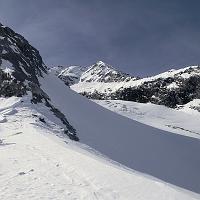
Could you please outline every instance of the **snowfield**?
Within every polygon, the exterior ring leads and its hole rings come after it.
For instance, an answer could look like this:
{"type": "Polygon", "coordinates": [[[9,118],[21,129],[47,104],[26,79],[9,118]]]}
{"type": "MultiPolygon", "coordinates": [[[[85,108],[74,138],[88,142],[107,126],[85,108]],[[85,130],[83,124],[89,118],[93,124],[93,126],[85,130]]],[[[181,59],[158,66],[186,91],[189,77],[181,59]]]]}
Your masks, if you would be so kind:
{"type": "Polygon", "coordinates": [[[151,127],[121,116],[103,108],[95,103],[69,89],[65,84],[54,75],[50,74],[40,79],[41,87],[51,98],[53,104],[65,114],[71,125],[75,127],[80,141],[112,159],[130,168],[143,173],[153,176],[171,184],[190,190],[194,192],[200,193],[200,175],[199,171],[200,167],[200,159],[199,155],[200,149],[200,140],[172,133],[151,127]]]}
{"type": "MultiPolygon", "coordinates": [[[[39,122],[37,116],[42,116],[35,108],[35,105],[28,103],[29,97],[22,98],[12,98],[5,99],[0,99],[1,110],[0,114],[8,120],[0,124],[0,150],[1,154],[0,171],[0,200],[21,200],[34,199],[32,200],[45,199],[47,200],[52,199],[56,200],[67,199],[86,199],[103,199],[107,200],[112,199],[128,199],[132,200],[136,199],[147,200],[165,199],[176,200],[174,199],[189,200],[200,199],[200,196],[191,192],[175,187],[133,171],[115,165],[101,157],[84,150],[86,146],[73,142],[62,135],[59,127],[55,123],[53,128],[53,123],[44,116],[46,123],[39,122]],[[56,133],[59,137],[55,137],[56,133]]],[[[45,109],[42,105],[38,105],[39,109],[45,109]]]]}
{"type": "Polygon", "coordinates": [[[195,200],[200,199],[200,176],[199,174],[200,162],[199,154],[200,150],[199,140],[197,139],[174,134],[147,126],[114,113],[102,107],[69,89],[54,74],[50,74],[40,79],[41,86],[51,98],[53,105],[57,106],[66,116],[70,123],[77,129],[77,133],[81,143],[69,140],[67,136],[63,134],[63,126],[59,120],[55,117],[43,103],[33,104],[30,103],[31,95],[29,94],[21,98],[14,97],[8,98],[0,98],[0,151],[1,155],[0,170],[0,200],[52,199],[56,200],[67,199],[71,200],[78,199],[95,199],[114,200],[112,199],[131,200],[164,200],[168,199],[173,200],[195,200]]]}

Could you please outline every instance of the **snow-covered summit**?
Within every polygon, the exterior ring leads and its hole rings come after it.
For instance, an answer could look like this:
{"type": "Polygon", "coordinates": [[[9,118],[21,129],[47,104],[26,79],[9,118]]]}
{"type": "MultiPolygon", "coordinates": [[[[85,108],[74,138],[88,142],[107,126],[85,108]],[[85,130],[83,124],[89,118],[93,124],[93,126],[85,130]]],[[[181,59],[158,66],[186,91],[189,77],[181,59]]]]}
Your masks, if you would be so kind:
{"type": "Polygon", "coordinates": [[[82,83],[94,83],[92,82],[99,83],[111,83],[126,82],[132,80],[136,80],[136,77],[134,77],[128,74],[116,69],[112,66],[107,64],[102,61],[97,61],[96,63],[92,65],[87,67],[77,66],[72,66],[66,67],[60,66],[52,68],[52,70],[56,73],[58,77],[64,81],[66,85],[70,86],[75,84],[82,83]]]}
{"type": "Polygon", "coordinates": [[[81,82],[101,82],[105,83],[112,82],[117,82],[130,81],[128,80],[133,79],[135,80],[136,78],[131,76],[128,74],[124,73],[119,70],[116,69],[110,65],[107,64],[101,61],[98,61],[93,65],[86,71],[82,74],[80,81],[81,82]]]}

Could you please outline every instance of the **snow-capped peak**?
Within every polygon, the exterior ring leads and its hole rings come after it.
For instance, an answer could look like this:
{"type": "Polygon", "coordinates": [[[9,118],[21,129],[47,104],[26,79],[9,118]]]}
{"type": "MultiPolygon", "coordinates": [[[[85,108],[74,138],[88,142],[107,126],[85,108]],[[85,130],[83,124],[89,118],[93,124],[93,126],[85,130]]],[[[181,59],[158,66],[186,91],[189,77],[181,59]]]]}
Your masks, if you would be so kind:
{"type": "Polygon", "coordinates": [[[97,61],[96,64],[99,65],[105,65],[107,64],[102,61],[97,61]]]}
{"type": "Polygon", "coordinates": [[[135,80],[136,78],[126,73],[121,72],[121,71],[116,69],[112,66],[102,61],[97,61],[96,63],[88,67],[77,66],[73,66],[65,67],[61,66],[52,68],[52,69],[59,78],[64,81],[66,85],[70,86],[78,83],[85,82],[100,82],[105,83],[120,82],[132,80],[135,80]]]}
{"type": "Polygon", "coordinates": [[[98,61],[90,67],[89,68],[88,70],[83,73],[81,77],[80,82],[105,82],[103,83],[112,82],[121,82],[129,79],[134,79],[136,78],[129,75],[129,74],[121,72],[121,71],[116,69],[110,65],[107,64],[102,61],[98,61]]]}

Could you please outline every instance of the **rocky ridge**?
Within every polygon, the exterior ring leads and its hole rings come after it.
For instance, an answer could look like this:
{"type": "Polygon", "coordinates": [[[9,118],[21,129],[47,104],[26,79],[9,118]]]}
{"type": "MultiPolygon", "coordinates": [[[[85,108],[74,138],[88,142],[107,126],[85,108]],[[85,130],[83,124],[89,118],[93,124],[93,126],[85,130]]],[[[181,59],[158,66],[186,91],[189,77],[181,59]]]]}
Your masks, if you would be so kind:
{"type": "Polygon", "coordinates": [[[62,121],[64,127],[64,131],[71,139],[78,140],[78,138],[76,135],[76,131],[66,118],[65,115],[52,104],[51,100],[45,92],[41,89],[39,79],[46,75],[49,72],[41,57],[38,50],[33,47],[29,43],[25,38],[18,34],[8,27],[4,26],[0,23],[0,97],[8,97],[15,96],[20,97],[31,94],[32,96],[31,102],[35,104],[39,103],[43,103],[54,115],[62,121]]]}

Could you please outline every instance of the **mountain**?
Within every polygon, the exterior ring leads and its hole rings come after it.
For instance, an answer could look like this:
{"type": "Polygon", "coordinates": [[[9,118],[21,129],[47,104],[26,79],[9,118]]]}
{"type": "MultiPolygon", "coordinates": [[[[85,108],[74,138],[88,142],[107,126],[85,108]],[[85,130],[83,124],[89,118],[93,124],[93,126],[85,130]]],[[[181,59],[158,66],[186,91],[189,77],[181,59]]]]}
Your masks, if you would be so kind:
{"type": "Polygon", "coordinates": [[[117,83],[126,82],[130,80],[135,80],[136,78],[120,71],[109,65],[101,61],[97,62],[91,66],[87,67],[73,66],[65,67],[61,66],[55,67],[53,69],[60,79],[64,81],[66,85],[70,86],[75,84],[84,83],[97,83],[101,84],[106,83],[110,83],[114,82],[117,83]]]}
{"type": "Polygon", "coordinates": [[[131,79],[137,79],[134,77],[132,77],[128,74],[122,72],[105,63],[101,61],[98,61],[93,65],[86,71],[83,73],[80,79],[80,82],[100,82],[105,83],[129,81],[131,79]]]}
{"type": "Polygon", "coordinates": [[[70,86],[73,90],[89,98],[102,100],[107,99],[113,99],[131,101],[137,102],[144,103],[150,102],[155,104],[164,105],[168,107],[175,108],[179,107],[180,105],[184,105],[195,99],[200,99],[200,66],[191,66],[177,70],[170,70],[166,72],[151,77],[139,79],[126,74],[116,70],[108,65],[102,62],[98,62],[80,75],[79,81],[75,83],[70,86]]]}
{"type": "Polygon", "coordinates": [[[40,78],[47,74],[47,68],[42,59],[40,55],[38,50],[31,46],[26,39],[9,28],[4,26],[0,23],[0,97],[10,97],[12,96],[21,97],[28,94],[32,96],[30,101],[35,104],[42,103],[46,106],[46,109],[50,110],[63,124],[64,131],[67,135],[73,139],[78,140],[78,138],[76,135],[76,130],[70,125],[68,121],[61,111],[57,109],[54,105],[52,105],[51,101],[47,94],[40,88],[40,84],[38,80],[40,78]]]}
{"type": "MultiPolygon", "coordinates": [[[[163,200],[167,198],[188,200],[199,199],[200,188],[199,184],[200,176],[199,172],[200,164],[199,152],[200,150],[199,139],[184,136],[172,133],[149,126],[130,119],[108,110],[71,90],[63,81],[58,78],[55,70],[48,69],[35,49],[22,37],[10,29],[1,25],[0,39],[1,51],[1,73],[0,86],[1,90],[0,97],[0,146],[1,154],[0,175],[1,179],[0,184],[0,199],[85,199],[120,199],[163,200]],[[7,45],[7,57],[4,57],[4,50],[7,45]],[[12,61],[12,55],[17,56],[12,61]],[[20,46],[24,46],[21,51],[20,46]],[[24,60],[24,64],[19,64],[24,60]],[[12,53],[14,48],[16,52],[12,53]]],[[[107,66],[97,66],[101,72],[91,80],[91,76],[87,76],[82,80],[86,72],[91,75],[90,68],[81,74],[80,82],[89,84],[86,80],[104,84],[121,83],[126,79],[124,74],[115,77],[115,73],[106,76],[107,66]]]]}
{"type": "Polygon", "coordinates": [[[200,66],[190,66],[179,70],[172,70],[153,77],[148,78],[141,80],[137,84],[137,82],[129,87],[121,89],[115,93],[113,98],[118,98],[124,100],[128,100],[144,103],[149,102],[153,103],[167,106],[172,108],[176,108],[180,105],[184,105],[195,99],[200,99],[200,66]]]}

